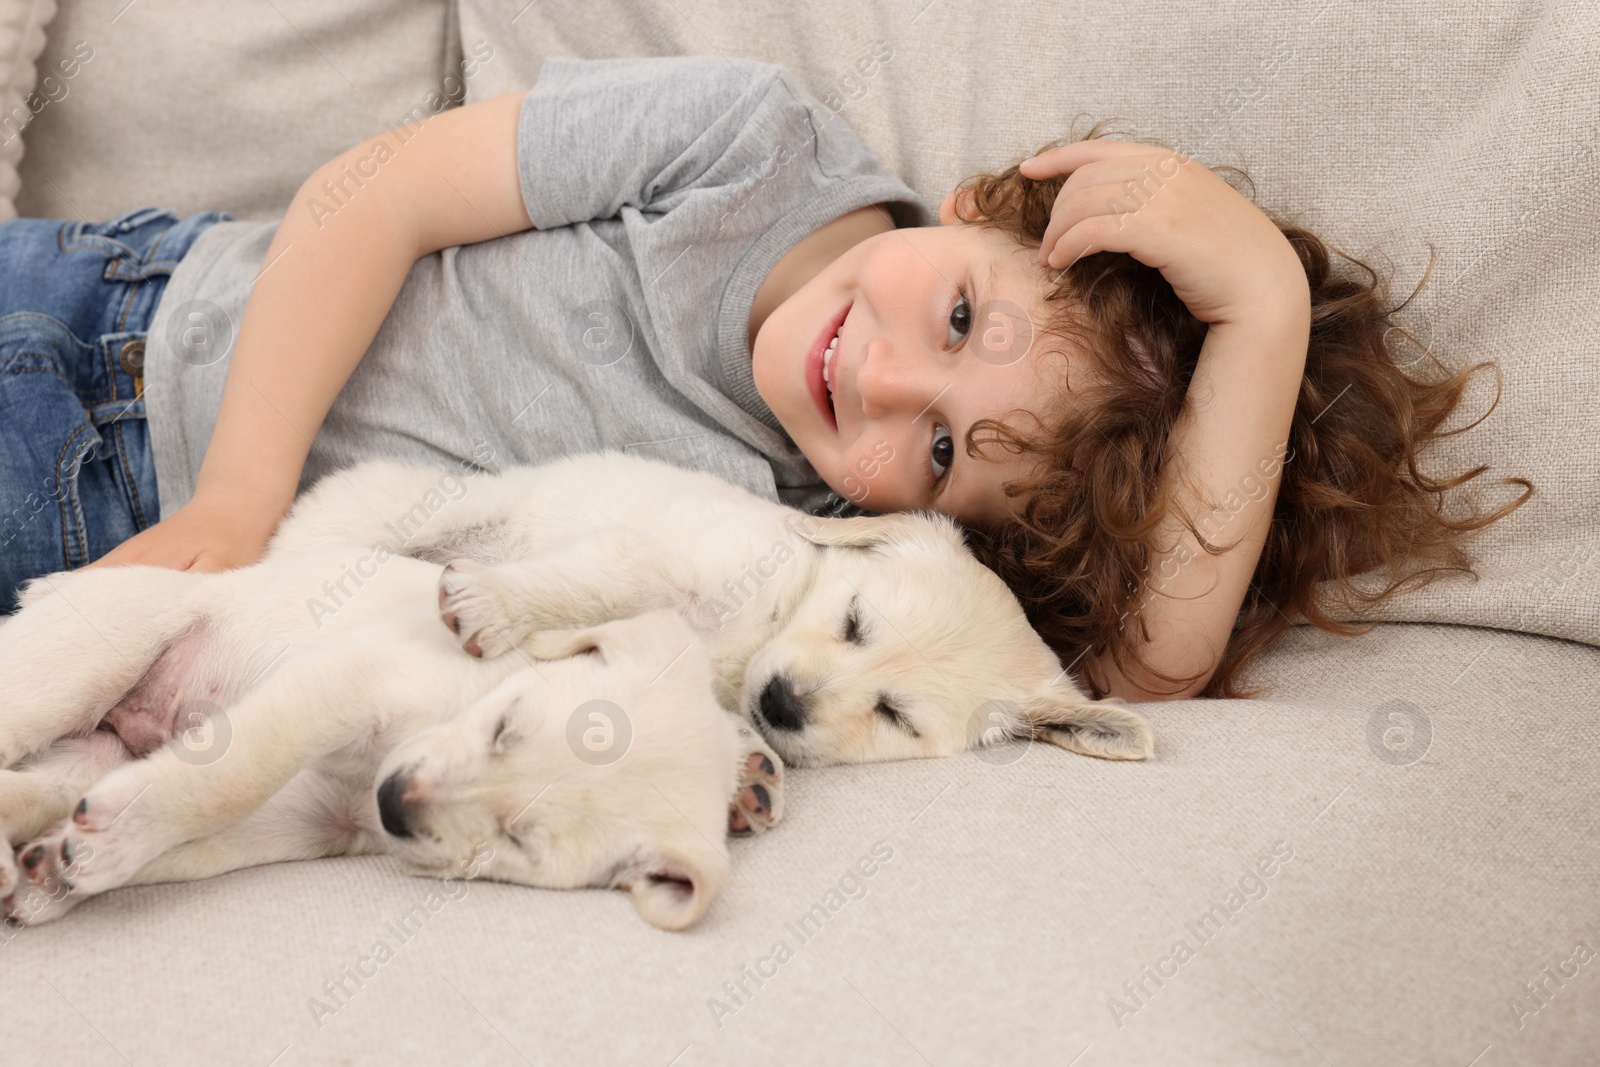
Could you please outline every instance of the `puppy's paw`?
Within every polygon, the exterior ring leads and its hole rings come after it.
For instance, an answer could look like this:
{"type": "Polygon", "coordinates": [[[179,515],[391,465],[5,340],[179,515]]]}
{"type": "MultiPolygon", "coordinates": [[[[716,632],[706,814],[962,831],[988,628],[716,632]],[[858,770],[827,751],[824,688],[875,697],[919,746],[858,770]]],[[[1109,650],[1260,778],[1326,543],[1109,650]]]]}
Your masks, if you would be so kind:
{"type": "Polygon", "coordinates": [[[442,619],[456,634],[464,650],[480,658],[492,658],[510,650],[526,635],[519,632],[510,619],[490,567],[472,560],[456,559],[444,567],[439,584],[439,605],[442,619]]]}
{"type": "Polygon", "coordinates": [[[783,815],[783,762],[754,728],[740,727],[740,739],[743,756],[734,796],[729,805],[729,832],[737,836],[751,836],[763,833],[779,822],[783,815]]]}
{"type": "Polygon", "coordinates": [[[22,925],[37,925],[58,918],[69,910],[85,896],[77,893],[74,881],[79,875],[79,864],[87,850],[67,843],[65,826],[52,829],[16,849],[16,862],[20,870],[20,880],[4,897],[3,904],[7,917],[22,925]]]}
{"type": "Polygon", "coordinates": [[[44,832],[15,850],[20,878],[10,897],[7,913],[19,923],[32,926],[58,917],[84,899],[126,884],[139,870],[168,846],[139,800],[147,787],[129,767],[109,773],[91,788],[65,822],[44,832]]]}

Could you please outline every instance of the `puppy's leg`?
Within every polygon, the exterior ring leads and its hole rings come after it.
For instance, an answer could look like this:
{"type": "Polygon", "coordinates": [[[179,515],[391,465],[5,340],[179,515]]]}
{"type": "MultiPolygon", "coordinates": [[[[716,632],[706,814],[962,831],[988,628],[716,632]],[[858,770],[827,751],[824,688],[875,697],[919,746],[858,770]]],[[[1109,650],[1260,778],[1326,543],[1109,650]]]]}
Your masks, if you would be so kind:
{"type": "Polygon", "coordinates": [[[729,806],[729,831],[738,837],[762,834],[782,819],[784,807],[783,780],[784,764],[759,733],[740,716],[729,714],[739,730],[739,763],[734,795],[729,806]]]}
{"type": "Polygon", "coordinates": [[[63,737],[91,730],[105,714],[142,677],[163,651],[200,616],[204,581],[215,576],[137,565],[56,573],[32,580],[20,594],[21,609],[0,630],[0,768],[9,767],[63,737]]]}
{"type": "Polygon", "coordinates": [[[127,884],[138,884],[196,880],[251,866],[294,860],[304,860],[377,851],[377,825],[362,825],[362,807],[370,808],[369,790],[311,768],[307,768],[248,816],[227,828],[173,847],[140,869],[127,884]]]}
{"type": "MultiPolygon", "coordinates": [[[[450,469],[375,458],[328,474],[300,497],[276,530],[263,558],[333,546],[385,544],[395,554],[421,557],[457,536],[462,526],[502,518],[493,490],[468,496],[458,492],[463,480],[450,469]]],[[[475,475],[490,483],[493,476],[475,475]]]]}
{"type": "MultiPolygon", "coordinates": [[[[373,836],[356,825],[353,819],[358,790],[338,779],[307,768],[247,817],[220,831],[173,847],[137,871],[126,884],[193,881],[252,866],[373,851],[373,836]]],[[[88,896],[70,891],[80,868],[93,858],[92,845],[73,855],[73,864],[61,866],[59,848],[52,848],[52,838],[65,832],[61,827],[29,848],[38,852],[37,864],[44,864],[4,902],[6,911],[21,923],[34,925],[59,917],[88,896]]]]}
{"type": "Polygon", "coordinates": [[[0,858],[0,899],[8,895],[16,887],[18,874],[13,857],[13,846],[31,839],[47,827],[66,818],[83,791],[108,772],[131,757],[118,735],[109,731],[93,731],[86,736],[61,740],[20,770],[0,770],[0,858]]]}
{"type": "Polygon", "coordinates": [[[178,746],[168,746],[115,770],[89,789],[65,823],[23,847],[18,854],[28,861],[35,846],[43,846],[43,854],[23,864],[25,878],[39,885],[53,871],[64,872],[65,893],[81,899],[126,884],[140,869],[173,846],[219,831],[244,818],[282,788],[295,774],[321,756],[347,746],[363,747],[412,709],[426,708],[431,715],[462,678],[438,653],[429,662],[414,648],[396,649],[386,634],[361,634],[330,642],[292,657],[225,713],[231,734],[221,757],[197,764],[178,746]]]}
{"type": "Polygon", "coordinates": [[[593,625],[659,608],[683,609],[690,602],[693,576],[687,560],[658,541],[624,528],[602,529],[583,542],[532,557],[492,566],[460,558],[447,565],[440,577],[439,602],[443,621],[457,634],[466,652],[486,658],[497,656],[521,644],[533,632],[593,625]]]}

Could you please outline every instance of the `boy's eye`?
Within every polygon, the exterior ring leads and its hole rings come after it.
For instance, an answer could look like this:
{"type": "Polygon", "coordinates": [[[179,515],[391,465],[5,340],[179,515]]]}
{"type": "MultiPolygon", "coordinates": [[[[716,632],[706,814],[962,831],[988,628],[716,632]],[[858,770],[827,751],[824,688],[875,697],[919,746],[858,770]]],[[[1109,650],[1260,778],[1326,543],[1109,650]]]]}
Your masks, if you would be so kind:
{"type": "Polygon", "coordinates": [[[930,457],[933,461],[933,471],[935,484],[944,477],[955,458],[954,439],[949,430],[941,424],[935,424],[933,437],[930,449],[930,457]]]}
{"type": "Polygon", "coordinates": [[[971,308],[965,293],[961,291],[959,298],[950,315],[950,322],[952,338],[950,342],[951,347],[955,347],[960,343],[960,339],[954,336],[956,329],[960,330],[961,338],[965,337],[972,327],[971,314],[971,308]]]}

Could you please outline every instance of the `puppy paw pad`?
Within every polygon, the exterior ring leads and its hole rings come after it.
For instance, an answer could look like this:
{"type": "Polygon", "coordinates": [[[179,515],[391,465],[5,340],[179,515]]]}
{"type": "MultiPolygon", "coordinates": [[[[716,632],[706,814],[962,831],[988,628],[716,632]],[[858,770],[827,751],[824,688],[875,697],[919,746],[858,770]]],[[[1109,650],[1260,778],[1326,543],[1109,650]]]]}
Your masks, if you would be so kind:
{"type": "Polygon", "coordinates": [[[506,622],[503,604],[495,590],[492,572],[485,565],[469,560],[456,560],[445,566],[439,581],[439,606],[442,620],[456,635],[465,651],[480,658],[494,657],[510,650],[517,642],[517,636],[506,622]]]}
{"type": "Polygon", "coordinates": [[[755,835],[765,832],[781,820],[783,812],[783,771],[781,760],[763,746],[747,754],[743,762],[735,795],[730,803],[729,832],[739,836],[755,835]]]}

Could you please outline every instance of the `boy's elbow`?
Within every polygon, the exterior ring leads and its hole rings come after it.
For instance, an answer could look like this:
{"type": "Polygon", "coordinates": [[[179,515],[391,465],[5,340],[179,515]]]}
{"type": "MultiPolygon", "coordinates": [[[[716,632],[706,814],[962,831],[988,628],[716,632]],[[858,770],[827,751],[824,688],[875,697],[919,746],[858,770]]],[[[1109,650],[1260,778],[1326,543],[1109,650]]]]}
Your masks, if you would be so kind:
{"type": "Polygon", "coordinates": [[[1198,696],[1204,689],[1210,679],[1203,680],[1176,692],[1164,691],[1150,691],[1123,679],[1111,687],[1108,695],[1128,703],[1138,703],[1189,699],[1198,696]]]}
{"type": "MultiPolygon", "coordinates": [[[[1208,658],[1203,664],[1187,663],[1154,663],[1154,668],[1179,680],[1194,679],[1183,683],[1181,688],[1174,690],[1172,681],[1164,683],[1151,677],[1148,682],[1136,681],[1117,667],[1108,654],[1094,660],[1097,676],[1106,681],[1106,695],[1130,703],[1179,700],[1193,698],[1203,692],[1220,664],[1215,657],[1208,658]]],[[[1142,679],[1148,672],[1140,672],[1142,679]]]]}

